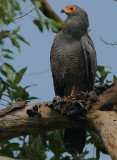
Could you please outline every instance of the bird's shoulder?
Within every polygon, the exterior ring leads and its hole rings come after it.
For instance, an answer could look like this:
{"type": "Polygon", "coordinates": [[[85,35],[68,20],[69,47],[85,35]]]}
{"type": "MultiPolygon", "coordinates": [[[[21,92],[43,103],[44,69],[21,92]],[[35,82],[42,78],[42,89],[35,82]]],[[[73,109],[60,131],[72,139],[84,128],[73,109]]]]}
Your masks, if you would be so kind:
{"type": "Polygon", "coordinates": [[[84,35],[82,36],[80,42],[81,40],[81,43],[83,50],[89,52],[89,53],[92,52],[95,54],[96,53],[93,42],[89,35],[85,34],[87,35],[84,35]]]}
{"type": "Polygon", "coordinates": [[[65,55],[67,52],[67,55],[72,53],[72,55],[75,51],[75,54],[79,52],[81,52],[82,49],[81,44],[79,39],[74,38],[70,35],[69,34],[65,34],[65,33],[61,31],[61,32],[58,33],[55,37],[53,41],[52,48],[51,47],[51,52],[55,52],[53,53],[58,52],[58,53],[60,52],[64,52],[65,55]]]}

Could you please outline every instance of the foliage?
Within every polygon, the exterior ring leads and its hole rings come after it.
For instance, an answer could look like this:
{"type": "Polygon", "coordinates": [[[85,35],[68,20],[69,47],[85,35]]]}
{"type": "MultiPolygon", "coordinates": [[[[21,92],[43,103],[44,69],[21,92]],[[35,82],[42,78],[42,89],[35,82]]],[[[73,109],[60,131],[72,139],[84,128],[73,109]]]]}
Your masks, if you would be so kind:
{"type": "Polygon", "coordinates": [[[97,66],[96,82],[97,83],[103,83],[101,84],[105,83],[109,83],[116,82],[117,81],[117,77],[113,74],[112,75],[112,71],[111,67],[105,66],[97,66]]]}
{"type": "Polygon", "coordinates": [[[45,26],[48,31],[50,28],[51,28],[53,32],[58,33],[62,28],[63,27],[61,23],[49,18],[48,19],[41,16],[40,12],[36,9],[36,11],[38,15],[38,19],[36,19],[33,21],[35,25],[36,24],[38,28],[42,33],[44,29],[44,28],[45,26]]]}
{"type": "MultiPolygon", "coordinates": [[[[15,54],[13,50],[9,49],[9,47],[4,44],[11,43],[13,47],[11,48],[15,47],[20,53],[20,41],[29,45],[29,43],[18,33],[20,30],[20,26],[17,26],[15,29],[11,30],[10,29],[4,30],[0,29],[0,75],[1,73],[0,80],[0,97],[4,96],[3,95],[3,93],[9,97],[12,101],[20,97],[21,98],[27,100],[25,99],[30,99],[33,97],[30,97],[28,92],[26,90],[29,86],[24,87],[24,88],[21,86],[19,84],[22,79],[25,72],[27,68],[24,68],[22,69],[18,72],[17,73],[12,65],[10,65],[10,60],[14,60],[14,54],[15,54]]],[[[1,28],[4,26],[8,26],[7,27],[13,22],[14,22],[13,18],[19,13],[20,14],[21,12],[20,5],[17,0],[13,1],[15,0],[6,1],[6,0],[0,2],[0,9],[2,13],[0,16],[0,25],[2,26],[1,28]]],[[[24,0],[23,0],[24,2],[26,1],[24,0]]],[[[33,98],[35,98],[34,96],[33,98]]]]}
{"type": "MultiPolygon", "coordinates": [[[[35,19],[34,22],[37,26],[40,31],[43,32],[45,26],[48,31],[49,29],[50,28],[51,28],[53,32],[57,33],[58,32],[63,28],[63,25],[61,23],[54,20],[50,18],[45,18],[42,16],[41,15],[38,9],[36,9],[37,15],[38,15],[38,19],[35,19]]],[[[31,0],[34,5],[42,11],[43,11],[43,6],[42,8],[41,2],[44,0],[31,0]]]]}
{"type": "MultiPolygon", "coordinates": [[[[17,14],[21,14],[21,8],[20,4],[18,0],[5,0],[0,2],[0,12],[3,14],[0,14],[0,23],[1,27],[0,34],[0,97],[7,96],[12,101],[18,98],[22,98],[23,100],[35,98],[37,97],[30,97],[29,93],[25,90],[31,86],[21,87],[20,83],[26,71],[27,67],[24,68],[17,72],[14,67],[10,64],[10,60],[14,60],[15,51],[15,47],[20,53],[20,40],[24,43],[29,45],[29,43],[19,34],[20,26],[16,26],[16,28],[12,29],[8,29],[10,24],[14,22],[14,18],[17,14]],[[11,44],[13,49],[9,48],[5,45],[7,41],[11,44]],[[7,30],[2,30],[3,26],[7,26],[7,30]]],[[[16,142],[12,141],[5,141],[4,143],[0,143],[0,155],[22,159],[26,159],[39,160],[37,159],[46,160],[48,153],[53,153],[51,160],[60,160],[58,159],[65,160],[98,160],[100,156],[100,146],[103,144],[99,136],[93,132],[87,130],[87,145],[91,143],[96,147],[96,158],[85,158],[90,153],[86,148],[83,153],[79,155],[80,154],[72,155],[68,154],[63,144],[63,131],[50,131],[52,132],[45,133],[41,135],[37,135],[23,136],[19,137],[16,142]]],[[[45,28],[48,30],[52,27],[53,32],[58,32],[62,28],[61,24],[53,20],[48,18],[44,18],[36,8],[36,12],[38,16],[38,19],[34,19],[33,21],[40,31],[43,32],[45,28]]],[[[113,75],[110,67],[98,66],[97,71],[96,83],[114,82],[117,81],[117,76],[113,75]]],[[[41,0],[31,0],[35,5],[41,8],[41,0]]],[[[25,3],[25,0],[21,1],[25,3]]]]}

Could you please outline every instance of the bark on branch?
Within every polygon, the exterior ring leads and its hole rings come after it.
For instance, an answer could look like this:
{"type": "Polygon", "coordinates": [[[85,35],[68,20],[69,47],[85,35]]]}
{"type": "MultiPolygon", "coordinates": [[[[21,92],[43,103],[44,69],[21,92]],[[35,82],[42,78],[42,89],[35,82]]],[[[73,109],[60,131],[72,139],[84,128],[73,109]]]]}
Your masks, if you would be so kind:
{"type": "Polygon", "coordinates": [[[112,159],[113,160],[117,160],[117,82],[114,86],[107,90],[102,94],[98,97],[98,101],[92,105],[93,107],[88,113],[86,117],[89,122],[89,123],[92,127],[93,130],[93,127],[96,131],[101,137],[105,147],[112,159]],[[110,108],[110,111],[102,111],[98,109],[108,104],[112,106],[112,111],[110,108]]]}
{"type": "Polygon", "coordinates": [[[60,22],[63,26],[64,22],[56,13],[51,7],[46,0],[42,0],[41,2],[39,0],[38,0],[39,2],[40,3],[41,3],[41,7],[40,5],[35,5],[38,3],[36,2],[35,4],[35,0],[31,0],[34,5],[37,6],[46,17],[50,18],[59,22],[60,22]]]}
{"type": "Polygon", "coordinates": [[[87,112],[85,120],[70,121],[70,119],[66,116],[57,112],[54,110],[46,106],[46,104],[51,102],[41,102],[34,104],[26,104],[26,102],[17,102],[8,108],[0,111],[0,142],[19,136],[28,134],[41,133],[58,129],[62,129],[70,127],[83,127],[83,128],[95,131],[100,135],[105,146],[105,147],[113,160],[117,160],[117,115],[116,111],[117,107],[117,82],[116,84],[98,96],[97,102],[93,102],[87,101],[87,104],[91,105],[93,107],[87,112]],[[26,114],[27,109],[32,109],[34,105],[40,106],[39,111],[41,117],[30,117],[26,114]],[[111,103],[111,108],[108,108],[108,104],[110,105],[111,103]]]}

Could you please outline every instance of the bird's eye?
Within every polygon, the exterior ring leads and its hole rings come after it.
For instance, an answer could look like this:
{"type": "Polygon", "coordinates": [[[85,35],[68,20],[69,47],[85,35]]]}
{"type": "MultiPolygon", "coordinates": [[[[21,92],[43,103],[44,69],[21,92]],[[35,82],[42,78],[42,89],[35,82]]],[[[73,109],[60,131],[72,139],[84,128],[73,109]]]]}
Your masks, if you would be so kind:
{"type": "Polygon", "coordinates": [[[73,7],[70,7],[70,10],[73,10],[73,7]]]}

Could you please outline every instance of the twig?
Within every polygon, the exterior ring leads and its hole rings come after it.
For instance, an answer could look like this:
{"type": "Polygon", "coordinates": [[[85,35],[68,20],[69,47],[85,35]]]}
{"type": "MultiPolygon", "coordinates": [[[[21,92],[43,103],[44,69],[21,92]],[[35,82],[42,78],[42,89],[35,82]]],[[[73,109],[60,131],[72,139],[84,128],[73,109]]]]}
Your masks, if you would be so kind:
{"type": "Polygon", "coordinates": [[[37,8],[35,6],[34,8],[29,11],[29,12],[24,15],[21,16],[13,19],[14,20],[19,19],[24,17],[30,13],[35,9],[37,8]]]}
{"type": "Polygon", "coordinates": [[[35,72],[29,73],[24,74],[24,76],[28,76],[33,75],[31,76],[36,75],[44,74],[48,72],[49,72],[49,68],[48,70],[44,70],[39,72],[35,72]]]}
{"type": "Polygon", "coordinates": [[[6,100],[2,98],[0,99],[9,103],[11,103],[11,102],[6,100]]]}
{"type": "Polygon", "coordinates": [[[115,43],[109,43],[105,41],[100,37],[101,41],[107,45],[113,45],[111,46],[116,45],[117,45],[116,41],[115,43]]]}
{"type": "Polygon", "coordinates": [[[7,107],[7,105],[2,104],[1,102],[0,105],[7,107]]]}

